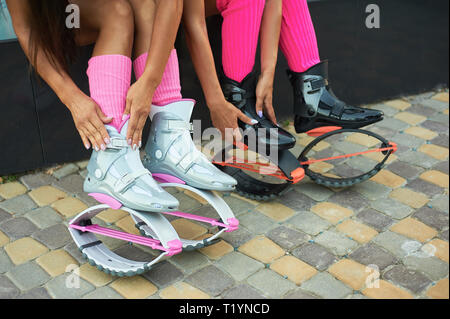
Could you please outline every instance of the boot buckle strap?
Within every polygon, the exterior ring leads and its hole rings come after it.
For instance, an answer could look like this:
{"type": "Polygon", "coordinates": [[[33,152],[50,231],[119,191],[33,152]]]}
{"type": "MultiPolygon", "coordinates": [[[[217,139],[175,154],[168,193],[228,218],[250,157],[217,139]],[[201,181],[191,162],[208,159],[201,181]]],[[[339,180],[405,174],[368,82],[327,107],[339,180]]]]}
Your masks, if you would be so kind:
{"type": "Polygon", "coordinates": [[[185,172],[185,173],[195,164],[197,157],[197,156],[192,153],[194,152],[189,152],[191,153],[187,153],[178,163],[177,166],[181,167],[185,172]]]}
{"type": "Polygon", "coordinates": [[[111,137],[110,142],[106,147],[110,149],[121,149],[126,148],[129,146],[126,140],[125,139],[117,138],[112,138],[111,137]]]}
{"type": "Polygon", "coordinates": [[[306,76],[303,78],[301,91],[302,89],[303,98],[307,107],[307,109],[303,111],[303,116],[309,117],[313,117],[317,115],[319,105],[322,95],[326,88],[326,80],[321,76],[316,76],[312,75],[310,76],[306,76]]]}
{"type": "Polygon", "coordinates": [[[168,120],[167,122],[167,126],[168,130],[187,130],[191,132],[193,131],[193,124],[191,123],[179,120],[168,120]]]}
{"type": "Polygon", "coordinates": [[[137,179],[142,176],[148,174],[152,175],[151,174],[147,169],[142,169],[135,172],[126,174],[119,179],[116,183],[115,188],[114,186],[115,192],[123,193],[121,192],[123,192],[136,182],[137,179]]]}

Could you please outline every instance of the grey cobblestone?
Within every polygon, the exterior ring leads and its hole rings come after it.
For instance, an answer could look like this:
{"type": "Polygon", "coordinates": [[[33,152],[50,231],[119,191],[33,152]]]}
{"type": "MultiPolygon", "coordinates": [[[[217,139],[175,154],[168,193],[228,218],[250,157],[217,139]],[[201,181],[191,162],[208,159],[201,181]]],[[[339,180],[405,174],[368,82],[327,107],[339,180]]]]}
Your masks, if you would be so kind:
{"type": "Polygon", "coordinates": [[[393,254],[397,257],[402,258],[408,255],[409,251],[408,248],[410,243],[415,242],[410,239],[396,233],[390,231],[386,231],[381,233],[374,238],[373,241],[375,243],[387,250],[393,254]]]}
{"type": "Polygon", "coordinates": [[[421,292],[426,287],[432,282],[421,273],[414,270],[407,269],[407,268],[401,265],[396,265],[387,271],[383,276],[384,278],[393,282],[397,285],[401,286],[408,289],[416,294],[421,292]]]}
{"type": "Polygon", "coordinates": [[[26,175],[20,178],[20,180],[28,189],[32,189],[36,188],[53,183],[53,182],[57,180],[52,176],[41,172],[39,173],[26,175]]]}
{"type": "Polygon", "coordinates": [[[66,226],[62,224],[57,224],[37,232],[32,236],[36,239],[52,250],[62,247],[71,242],[71,237],[68,230],[66,226]]]}
{"type": "Polygon", "coordinates": [[[429,129],[435,132],[442,133],[448,133],[449,129],[448,121],[446,124],[437,122],[435,121],[428,120],[420,124],[423,127],[429,129]]]}
{"type": "Polygon", "coordinates": [[[366,198],[372,201],[376,201],[381,199],[387,197],[388,195],[392,190],[390,188],[380,184],[374,182],[369,180],[363,183],[354,186],[353,188],[359,193],[366,198]]]}
{"type": "Polygon", "coordinates": [[[18,215],[23,214],[35,208],[37,208],[37,206],[31,198],[26,194],[19,196],[0,202],[0,208],[12,214],[14,214],[18,215]]]}
{"type": "Polygon", "coordinates": [[[352,292],[352,289],[336,279],[328,273],[323,272],[317,274],[309,280],[303,283],[301,287],[305,290],[310,292],[323,298],[330,299],[334,299],[343,298],[352,292]]]}
{"type": "Polygon", "coordinates": [[[38,229],[34,224],[27,219],[22,217],[12,218],[0,223],[0,230],[4,232],[11,240],[14,240],[29,236],[38,229]]]}
{"type": "MultiPolygon", "coordinates": [[[[444,147],[449,148],[449,136],[447,135],[442,134],[432,140],[431,141],[432,144],[444,147]]],[[[448,122],[448,119],[447,120],[448,122]]]]}
{"type": "Polygon", "coordinates": [[[327,221],[310,212],[304,211],[305,212],[300,212],[296,215],[288,220],[287,223],[300,230],[308,234],[312,235],[316,235],[321,232],[329,228],[332,225],[327,221]]]}
{"type": "Polygon", "coordinates": [[[403,263],[408,267],[420,271],[432,280],[437,281],[443,277],[448,276],[449,272],[449,264],[435,257],[425,257],[409,256],[403,259],[403,263]]]}
{"type": "Polygon", "coordinates": [[[55,278],[48,282],[45,286],[50,294],[53,298],[62,299],[72,299],[79,298],[88,293],[94,290],[94,286],[93,286],[81,278],[77,277],[77,282],[79,279],[79,287],[69,288],[67,287],[66,283],[76,284],[74,280],[73,274],[64,274],[55,278]]]}
{"type": "Polygon", "coordinates": [[[303,233],[289,228],[284,226],[281,226],[271,230],[267,235],[269,238],[286,250],[290,250],[304,243],[309,240],[309,236],[303,233]]]}
{"type": "Polygon", "coordinates": [[[24,291],[40,286],[47,282],[51,277],[39,266],[36,263],[31,262],[17,266],[8,273],[8,277],[12,280],[17,287],[24,291]]]}
{"type": "Polygon", "coordinates": [[[46,289],[42,287],[36,287],[24,293],[17,297],[17,299],[50,299],[51,297],[48,293],[46,289]]]}
{"type": "Polygon", "coordinates": [[[291,253],[296,257],[316,268],[320,271],[326,270],[330,265],[337,261],[336,257],[323,247],[317,244],[313,243],[307,243],[296,249],[291,253]]]}
{"type": "Polygon", "coordinates": [[[31,211],[24,215],[27,218],[31,221],[38,227],[42,229],[45,228],[58,224],[62,222],[62,219],[58,213],[50,207],[46,206],[46,207],[39,208],[31,211]]]}
{"type": "Polygon", "coordinates": [[[189,252],[184,252],[181,254],[176,255],[171,258],[171,261],[175,263],[179,268],[183,270],[184,273],[190,273],[195,270],[207,264],[208,263],[208,259],[202,254],[196,251],[187,251],[189,252]]]}
{"type": "Polygon", "coordinates": [[[217,296],[224,292],[227,289],[232,286],[234,282],[231,277],[223,272],[213,265],[209,265],[199,270],[186,278],[186,282],[187,282],[213,296],[217,296]]]}
{"type": "Polygon", "coordinates": [[[291,190],[282,196],[280,197],[280,201],[286,206],[298,212],[301,211],[309,211],[317,202],[312,199],[309,197],[303,194],[298,191],[298,188],[296,188],[291,190]]]}
{"type": "Polygon", "coordinates": [[[14,266],[10,259],[7,255],[5,251],[2,249],[0,249],[0,274],[5,273],[10,270],[13,269],[14,266]]]}
{"type": "Polygon", "coordinates": [[[58,169],[53,172],[53,176],[57,178],[57,179],[61,179],[71,174],[78,172],[79,168],[77,165],[71,163],[71,164],[64,165],[64,166],[59,169],[58,169]]]}
{"type": "Polygon", "coordinates": [[[449,107],[449,104],[444,102],[432,99],[427,99],[423,101],[422,100],[421,104],[426,107],[428,107],[438,111],[443,111],[449,107]]]}
{"type": "Polygon", "coordinates": [[[387,216],[386,215],[374,210],[374,209],[369,208],[360,212],[357,216],[357,218],[367,225],[372,227],[378,231],[380,232],[389,226],[393,223],[393,219],[387,216]]]}
{"type": "Polygon", "coordinates": [[[234,247],[238,247],[242,245],[248,241],[253,238],[253,236],[248,230],[241,228],[237,229],[239,230],[230,233],[226,233],[222,235],[222,238],[229,243],[234,247]]]}
{"type": "Polygon", "coordinates": [[[342,256],[347,254],[358,246],[357,242],[354,241],[341,234],[334,231],[326,231],[321,234],[315,238],[315,242],[331,250],[335,255],[342,256]]]}
{"type": "Polygon", "coordinates": [[[12,215],[1,209],[0,210],[0,223],[1,223],[6,220],[12,218],[12,215]]]}
{"type": "Polygon", "coordinates": [[[447,229],[448,230],[444,231],[440,234],[440,238],[441,238],[447,241],[448,243],[449,239],[449,230],[447,229]]]}
{"type": "Polygon", "coordinates": [[[20,290],[12,283],[10,279],[3,275],[0,275],[0,299],[12,299],[18,296],[20,292],[20,290]]]}
{"type": "Polygon", "coordinates": [[[349,259],[350,258],[360,263],[365,265],[369,265],[373,264],[378,266],[381,271],[390,265],[395,264],[399,261],[395,256],[372,243],[363,246],[356,249],[353,253],[349,255],[349,259]]]}
{"type": "Polygon", "coordinates": [[[350,189],[345,189],[335,194],[328,199],[329,202],[332,202],[337,204],[343,207],[348,208],[356,212],[360,211],[365,208],[368,204],[366,199],[356,192],[350,189]]]}
{"type": "Polygon", "coordinates": [[[257,212],[250,212],[250,213],[239,216],[239,220],[240,224],[253,233],[258,234],[263,234],[269,230],[274,227],[274,221],[261,213],[257,212]]]}
{"type": "Polygon", "coordinates": [[[408,183],[408,188],[409,188],[417,192],[423,193],[429,197],[433,197],[434,196],[442,193],[442,188],[436,185],[427,182],[423,180],[418,178],[408,183]]]}
{"type": "Polygon", "coordinates": [[[54,182],[53,185],[62,190],[69,193],[76,194],[81,193],[83,192],[83,188],[84,180],[80,175],[76,174],[72,174],[54,182]]]}
{"type": "Polygon", "coordinates": [[[327,188],[323,186],[315,184],[311,182],[307,182],[297,186],[296,190],[300,191],[300,192],[316,201],[323,201],[327,200],[330,196],[334,194],[334,192],[327,188]]]}
{"type": "Polygon", "coordinates": [[[300,289],[287,293],[284,297],[284,299],[318,299],[318,297],[312,294],[307,292],[300,289]]]}
{"type": "Polygon", "coordinates": [[[124,298],[113,289],[107,286],[104,287],[101,287],[83,296],[83,299],[122,299],[124,298]]]}
{"type": "Polygon", "coordinates": [[[153,266],[151,270],[142,276],[146,278],[155,284],[159,287],[164,287],[169,285],[183,278],[183,272],[171,263],[167,261],[163,261],[153,266]]]}
{"type": "Polygon", "coordinates": [[[406,179],[413,179],[419,176],[424,170],[425,169],[415,166],[408,164],[410,163],[405,163],[400,161],[396,161],[392,163],[386,168],[392,172],[406,179]]]}
{"type": "Polygon", "coordinates": [[[230,289],[225,292],[222,296],[225,299],[264,299],[264,296],[262,295],[256,290],[250,286],[246,284],[241,284],[237,286],[230,289]]]}
{"type": "Polygon", "coordinates": [[[432,158],[423,153],[418,151],[409,150],[407,151],[398,155],[401,161],[405,162],[412,165],[416,165],[426,169],[430,169],[431,168],[438,163],[438,160],[432,158]]]}
{"type": "Polygon", "coordinates": [[[413,216],[417,219],[429,226],[441,231],[449,227],[449,218],[448,214],[430,208],[425,206],[416,211],[413,216]]]}
{"type": "Polygon", "coordinates": [[[434,169],[440,171],[448,175],[449,173],[449,161],[445,161],[447,162],[443,162],[439,163],[432,168],[434,169]]]}
{"type": "Polygon", "coordinates": [[[71,244],[66,245],[64,249],[74,258],[76,259],[78,263],[82,264],[86,262],[86,261],[82,256],[81,252],[80,251],[74,242],[69,243],[71,244]]]}
{"type": "Polygon", "coordinates": [[[432,199],[429,203],[430,207],[440,211],[448,214],[449,212],[449,195],[447,194],[445,195],[439,195],[432,199]]]}
{"type": "Polygon", "coordinates": [[[385,199],[374,201],[371,203],[371,207],[385,214],[386,214],[395,219],[402,219],[410,215],[413,211],[410,207],[403,204],[393,199],[389,198],[385,198],[385,199]]]}
{"type": "Polygon", "coordinates": [[[233,277],[237,281],[241,281],[248,277],[252,274],[261,269],[265,267],[263,264],[238,252],[233,252],[226,255],[216,262],[217,266],[225,271],[233,277]]]}
{"type": "Polygon", "coordinates": [[[252,286],[262,291],[264,295],[273,298],[279,298],[286,294],[287,292],[296,288],[296,285],[287,279],[285,279],[276,273],[268,269],[263,269],[248,278],[247,282],[252,286]]]}

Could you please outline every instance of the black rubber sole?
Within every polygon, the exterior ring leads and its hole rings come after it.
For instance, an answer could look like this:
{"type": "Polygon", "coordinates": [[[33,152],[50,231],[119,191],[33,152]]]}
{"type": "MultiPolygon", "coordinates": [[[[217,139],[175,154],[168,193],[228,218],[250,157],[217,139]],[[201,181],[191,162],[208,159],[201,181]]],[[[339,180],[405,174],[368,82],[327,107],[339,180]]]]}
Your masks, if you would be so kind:
{"type": "Polygon", "coordinates": [[[295,130],[298,134],[307,132],[313,129],[321,127],[332,126],[338,126],[344,129],[359,129],[366,126],[382,121],[383,117],[380,118],[369,120],[350,123],[347,121],[333,120],[322,118],[315,118],[311,120],[307,124],[301,123],[294,123],[295,130]]]}

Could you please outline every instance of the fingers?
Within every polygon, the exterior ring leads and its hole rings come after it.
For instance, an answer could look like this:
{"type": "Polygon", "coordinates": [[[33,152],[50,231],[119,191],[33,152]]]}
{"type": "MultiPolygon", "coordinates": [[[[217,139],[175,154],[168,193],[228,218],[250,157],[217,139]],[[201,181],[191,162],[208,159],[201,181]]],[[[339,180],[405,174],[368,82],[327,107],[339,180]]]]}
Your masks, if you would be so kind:
{"type": "Polygon", "coordinates": [[[133,150],[135,150],[140,147],[141,147],[142,143],[142,131],[146,121],[146,116],[143,116],[141,115],[138,120],[138,122],[132,138],[132,146],[133,150]]]}
{"type": "Polygon", "coordinates": [[[92,124],[96,129],[99,134],[101,135],[102,143],[102,144],[105,143],[105,145],[109,144],[110,142],[110,138],[108,133],[103,123],[98,119],[93,119],[92,124]]]}
{"type": "Polygon", "coordinates": [[[97,106],[96,110],[97,114],[101,121],[105,124],[110,124],[113,119],[112,117],[108,117],[104,114],[100,108],[100,107],[97,106]]]}
{"type": "Polygon", "coordinates": [[[88,138],[87,138],[85,133],[81,130],[78,130],[80,136],[82,140],[84,146],[88,151],[90,147],[90,144],[88,138]]]}
{"type": "Polygon", "coordinates": [[[258,121],[250,118],[247,116],[242,112],[238,110],[237,116],[241,121],[249,125],[254,125],[258,123],[258,121]]]}
{"type": "Polygon", "coordinates": [[[267,98],[266,101],[265,105],[266,105],[265,109],[266,115],[269,119],[273,123],[278,126],[276,116],[274,111],[272,103],[272,99],[271,98],[267,98]]]}
{"type": "Polygon", "coordinates": [[[257,96],[256,107],[256,113],[261,119],[263,116],[263,98],[262,98],[259,96],[257,96]]]}
{"type": "Polygon", "coordinates": [[[86,126],[86,128],[89,133],[88,139],[89,138],[94,149],[97,151],[106,149],[105,143],[103,140],[102,136],[98,130],[93,124],[89,122],[86,126]]]}

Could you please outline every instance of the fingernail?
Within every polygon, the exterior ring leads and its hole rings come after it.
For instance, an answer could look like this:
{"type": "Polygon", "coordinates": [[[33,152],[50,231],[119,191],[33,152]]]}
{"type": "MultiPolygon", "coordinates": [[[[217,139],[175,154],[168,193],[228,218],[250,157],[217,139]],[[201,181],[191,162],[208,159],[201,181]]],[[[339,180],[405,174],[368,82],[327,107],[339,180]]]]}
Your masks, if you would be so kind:
{"type": "Polygon", "coordinates": [[[103,151],[107,149],[106,148],[104,144],[103,145],[102,143],[101,148],[103,151]]]}
{"type": "Polygon", "coordinates": [[[127,119],[127,115],[125,113],[122,117],[122,121],[125,121],[127,119]]]}
{"type": "Polygon", "coordinates": [[[104,138],[104,140],[107,145],[110,144],[110,139],[108,138],[104,138]]]}
{"type": "Polygon", "coordinates": [[[132,142],[132,140],[130,139],[128,139],[127,143],[129,143],[127,144],[131,146],[132,142]]]}
{"type": "Polygon", "coordinates": [[[260,118],[264,117],[263,116],[263,112],[262,111],[258,111],[257,113],[260,118]]]}
{"type": "Polygon", "coordinates": [[[98,146],[95,146],[95,149],[98,153],[99,149],[98,146]]]}
{"type": "Polygon", "coordinates": [[[252,124],[256,124],[259,122],[257,120],[253,119],[251,121],[252,124]]]}
{"type": "Polygon", "coordinates": [[[139,141],[139,148],[143,147],[142,146],[142,141],[139,141]]]}
{"type": "Polygon", "coordinates": [[[88,151],[90,147],[89,144],[85,144],[85,147],[88,151]]]}
{"type": "Polygon", "coordinates": [[[134,150],[138,149],[137,148],[137,145],[135,143],[132,148],[134,150]]]}
{"type": "Polygon", "coordinates": [[[108,121],[113,119],[113,117],[106,117],[107,122],[108,121]]]}

